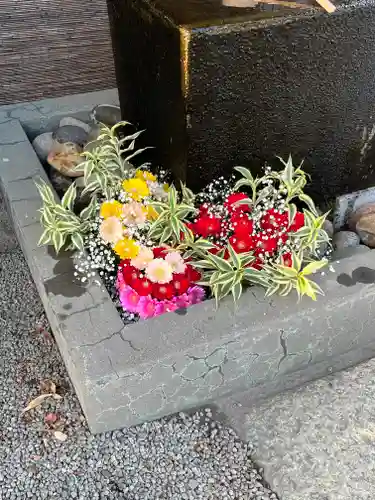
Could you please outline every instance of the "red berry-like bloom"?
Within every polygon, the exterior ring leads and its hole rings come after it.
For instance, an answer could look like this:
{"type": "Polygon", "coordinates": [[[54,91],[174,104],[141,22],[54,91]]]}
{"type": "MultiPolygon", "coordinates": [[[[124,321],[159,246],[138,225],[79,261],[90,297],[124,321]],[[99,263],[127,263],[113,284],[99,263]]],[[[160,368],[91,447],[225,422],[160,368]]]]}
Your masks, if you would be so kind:
{"type": "Polygon", "coordinates": [[[266,214],[262,217],[261,221],[261,225],[262,229],[267,230],[276,230],[288,226],[288,214],[289,213],[285,212],[281,214],[274,209],[269,209],[266,214]]]}
{"type": "Polygon", "coordinates": [[[151,294],[152,293],[153,287],[152,283],[146,278],[138,278],[133,281],[131,287],[141,296],[146,296],[151,294]]]}
{"type": "Polygon", "coordinates": [[[243,193],[234,193],[230,195],[229,195],[226,200],[224,204],[230,214],[232,214],[244,212],[249,212],[250,210],[250,206],[245,204],[243,205],[237,205],[236,207],[236,203],[242,200],[247,199],[249,199],[247,195],[243,193]]]}
{"type": "Polygon", "coordinates": [[[185,275],[189,281],[194,283],[195,282],[199,281],[201,278],[201,273],[194,268],[194,267],[188,264],[186,266],[185,275]]]}
{"type": "Polygon", "coordinates": [[[174,295],[174,288],[172,284],[171,283],[163,284],[158,284],[154,283],[152,289],[152,296],[155,298],[159,300],[171,299],[174,295]]]}
{"type": "Polygon", "coordinates": [[[292,267],[293,265],[292,258],[292,254],[288,252],[288,253],[283,254],[282,257],[283,265],[288,267],[292,267]]]}
{"type": "Polygon", "coordinates": [[[237,213],[231,216],[231,225],[233,226],[234,234],[239,237],[244,236],[248,236],[252,234],[253,230],[253,222],[246,213],[237,213]]]}
{"type": "Polygon", "coordinates": [[[124,266],[122,270],[123,277],[126,284],[133,287],[133,285],[139,278],[140,273],[139,270],[129,264],[125,266],[124,266]]]}
{"type": "Polygon", "coordinates": [[[263,260],[258,257],[251,263],[250,263],[249,267],[253,268],[257,270],[261,270],[263,266],[264,263],[263,260]]]}
{"type": "Polygon", "coordinates": [[[271,237],[266,233],[262,232],[262,233],[257,234],[255,238],[256,242],[256,247],[254,252],[257,256],[261,254],[265,254],[266,252],[270,254],[274,253],[276,250],[278,245],[278,241],[277,237],[271,237]]]}
{"type": "Polygon", "coordinates": [[[297,212],[294,218],[293,222],[288,229],[289,231],[293,231],[294,232],[298,230],[304,226],[305,222],[304,214],[301,212],[297,212]]]}
{"type": "Polygon", "coordinates": [[[218,236],[221,231],[221,218],[205,215],[199,217],[194,225],[193,231],[198,234],[205,238],[209,236],[218,236]]]}
{"type": "Polygon", "coordinates": [[[206,203],[200,205],[199,210],[199,214],[200,216],[204,216],[209,214],[209,210],[210,206],[206,203]]]}
{"type": "Polygon", "coordinates": [[[155,258],[163,258],[167,255],[167,251],[165,247],[156,247],[152,249],[154,257],[155,258]]]}
{"type": "Polygon", "coordinates": [[[250,251],[254,249],[255,247],[255,242],[252,236],[250,235],[238,236],[234,235],[229,238],[229,241],[236,253],[242,253],[250,251]]]}
{"type": "Polygon", "coordinates": [[[190,280],[184,275],[179,274],[175,274],[174,276],[173,274],[172,284],[174,288],[175,295],[179,296],[180,295],[181,295],[187,291],[190,285],[190,280]]]}

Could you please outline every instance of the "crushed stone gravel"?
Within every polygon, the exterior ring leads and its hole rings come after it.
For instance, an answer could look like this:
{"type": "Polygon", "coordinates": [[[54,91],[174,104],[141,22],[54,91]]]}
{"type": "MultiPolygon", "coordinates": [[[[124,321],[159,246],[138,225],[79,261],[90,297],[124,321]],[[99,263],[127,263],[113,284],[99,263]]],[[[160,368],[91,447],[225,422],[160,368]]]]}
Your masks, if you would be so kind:
{"type": "MultiPolygon", "coordinates": [[[[81,409],[52,336],[37,293],[21,251],[16,245],[6,245],[0,253],[0,500],[36,499],[119,500],[276,500],[277,496],[268,489],[251,459],[251,447],[239,440],[233,430],[214,420],[209,409],[191,415],[183,414],[131,428],[94,436],[88,431],[81,409]],[[46,398],[42,404],[22,415],[22,411],[33,398],[51,390],[54,384],[61,399],[46,398]],[[67,438],[64,442],[56,438],[56,430],[67,438]]],[[[0,242],[5,232],[9,242],[9,224],[0,199],[0,242]]]]}

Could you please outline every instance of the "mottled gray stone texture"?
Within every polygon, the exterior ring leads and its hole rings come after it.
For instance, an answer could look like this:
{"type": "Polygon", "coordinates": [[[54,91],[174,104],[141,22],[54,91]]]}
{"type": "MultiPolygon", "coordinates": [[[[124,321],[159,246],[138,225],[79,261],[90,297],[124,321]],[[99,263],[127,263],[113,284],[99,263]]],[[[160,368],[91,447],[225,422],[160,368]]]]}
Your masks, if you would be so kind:
{"type": "Polygon", "coordinates": [[[373,500],[375,496],[375,478],[374,474],[375,454],[375,422],[374,418],[375,384],[375,359],[309,384],[296,390],[277,395],[255,408],[247,406],[245,400],[242,408],[246,416],[246,437],[255,447],[254,457],[260,466],[264,467],[265,479],[282,500],[373,500]]]}
{"type": "Polygon", "coordinates": [[[92,431],[97,432],[135,424],[251,390],[252,401],[371,357],[375,351],[372,321],[375,286],[374,255],[372,251],[345,259],[336,265],[336,270],[318,278],[327,295],[315,303],[309,300],[297,303],[295,298],[265,300],[262,289],[254,288],[244,294],[236,311],[230,301],[224,302],[217,311],[211,300],[190,308],[184,316],[173,313],[124,327],[106,291],[95,285],[84,287],[73,282],[72,260],[68,254],[55,255],[50,249],[36,247],[41,231],[36,215],[40,200],[34,182],[37,177],[45,175],[19,121],[15,120],[0,125],[0,181],[16,231],[55,334],[56,339],[92,431]]]}

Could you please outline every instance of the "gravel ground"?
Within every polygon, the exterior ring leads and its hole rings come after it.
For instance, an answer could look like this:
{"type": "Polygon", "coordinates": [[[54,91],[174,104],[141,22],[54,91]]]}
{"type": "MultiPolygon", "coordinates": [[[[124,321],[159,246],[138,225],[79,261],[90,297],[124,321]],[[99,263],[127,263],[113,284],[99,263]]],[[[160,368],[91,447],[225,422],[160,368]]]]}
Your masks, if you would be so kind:
{"type": "Polygon", "coordinates": [[[0,200],[0,251],[0,499],[77,499],[176,500],[201,499],[276,500],[276,495],[268,489],[250,459],[252,449],[238,439],[232,430],[213,420],[209,409],[189,416],[184,414],[133,428],[95,436],[89,433],[78,402],[47,324],[42,307],[22,254],[16,243],[0,200]],[[48,397],[35,409],[22,413],[29,402],[42,394],[56,392],[61,398],[48,397]]]}

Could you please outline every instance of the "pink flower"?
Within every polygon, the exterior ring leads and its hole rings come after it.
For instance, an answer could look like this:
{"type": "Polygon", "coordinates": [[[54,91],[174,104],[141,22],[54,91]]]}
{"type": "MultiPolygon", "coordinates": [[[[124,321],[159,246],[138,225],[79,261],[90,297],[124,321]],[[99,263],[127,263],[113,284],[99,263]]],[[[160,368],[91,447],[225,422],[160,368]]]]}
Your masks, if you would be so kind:
{"type": "Polygon", "coordinates": [[[140,300],[140,297],[137,292],[127,285],[121,287],[119,292],[121,305],[122,305],[123,309],[129,312],[134,312],[132,313],[138,312],[138,304],[140,300]]]}
{"type": "Polygon", "coordinates": [[[155,316],[156,312],[156,301],[151,298],[152,297],[146,296],[142,296],[139,301],[137,307],[137,311],[139,315],[142,319],[146,319],[155,316]]]}
{"type": "Polygon", "coordinates": [[[175,298],[174,301],[177,306],[178,309],[185,308],[189,307],[191,304],[190,298],[188,294],[186,293],[183,294],[175,298]]]}
{"type": "Polygon", "coordinates": [[[166,301],[157,301],[155,307],[155,316],[158,316],[168,312],[167,307],[166,301]]]}
{"type": "Polygon", "coordinates": [[[194,286],[189,289],[187,293],[191,302],[191,304],[196,304],[202,302],[205,296],[205,292],[203,288],[199,286],[194,286]]]}

